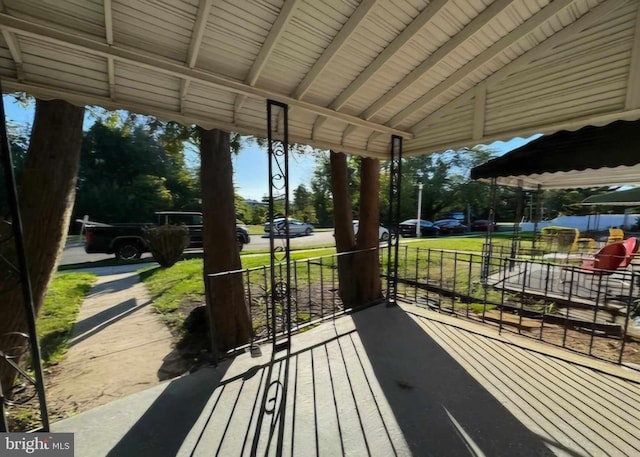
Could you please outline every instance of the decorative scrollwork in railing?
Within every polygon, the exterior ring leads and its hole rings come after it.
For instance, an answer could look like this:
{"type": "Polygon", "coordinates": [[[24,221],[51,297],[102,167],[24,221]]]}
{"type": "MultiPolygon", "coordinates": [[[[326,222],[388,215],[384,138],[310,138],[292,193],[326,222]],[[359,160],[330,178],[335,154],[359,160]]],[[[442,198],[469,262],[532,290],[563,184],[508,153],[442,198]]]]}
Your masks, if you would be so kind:
{"type": "Polygon", "coordinates": [[[402,137],[393,135],[391,139],[389,173],[389,220],[388,224],[391,233],[391,237],[388,246],[387,281],[387,303],[391,305],[395,304],[397,293],[398,246],[399,230],[400,205],[401,201],[401,190],[400,181],[401,177],[402,141],[402,137]]]}
{"type": "Polygon", "coordinates": [[[270,233],[271,275],[271,308],[270,333],[275,343],[275,337],[278,333],[277,322],[282,322],[281,333],[289,335],[290,331],[290,298],[289,294],[290,286],[290,263],[289,217],[290,213],[289,202],[288,155],[288,106],[268,99],[267,104],[268,150],[269,158],[269,218],[271,222],[270,233]],[[281,225],[276,227],[276,216],[275,203],[284,200],[284,213],[281,225]],[[278,132],[279,119],[283,119],[283,129],[278,132]]]}
{"type": "Polygon", "coordinates": [[[0,285],[0,294],[3,294],[20,286],[21,278],[21,272],[17,264],[15,242],[12,231],[11,223],[3,219],[0,227],[0,285]]]}
{"type": "Polygon", "coordinates": [[[35,379],[24,369],[20,366],[20,362],[24,359],[29,351],[30,343],[30,339],[27,334],[19,332],[10,332],[0,336],[0,363],[5,363],[17,372],[17,377],[10,391],[5,394],[4,405],[15,406],[23,405],[36,397],[37,393],[36,387],[37,383],[35,379]],[[5,349],[7,345],[11,346],[5,349]]]}
{"type": "Polygon", "coordinates": [[[283,385],[280,380],[277,379],[272,381],[269,385],[267,389],[267,395],[264,412],[268,415],[274,415],[279,413],[282,400],[283,385]]]}
{"type": "Polygon", "coordinates": [[[273,343],[272,359],[269,369],[251,452],[251,455],[257,455],[258,446],[261,440],[266,441],[266,449],[270,448],[272,441],[276,439],[276,454],[281,455],[283,440],[284,413],[287,397],[287,382],[288,358],[284,362],[284,377],[280,369],[274,370],[276,352],[282,349],[290,350],[289,341],[291,330],[291,282],[289,224],[288,137],[288,105],[267,99],[267,138],[268,144],[269,184],[270,258],[270,289],[268,293],[269,308],[267,312],[269,325],[268,333],[273,343]],[[276,228],[275,201],[284,201],[284,211],[282,225],[276,228]],[[276,343],[276,335],[282,335],[286,340],[276,343]],[[283,119],[283,129],[279,131],[277,127],[283,119]],[[269,425],[263,428],[263,422],[267,418],[269,425]],[[281,328],[277,329],[280,322],[281,328]]]}

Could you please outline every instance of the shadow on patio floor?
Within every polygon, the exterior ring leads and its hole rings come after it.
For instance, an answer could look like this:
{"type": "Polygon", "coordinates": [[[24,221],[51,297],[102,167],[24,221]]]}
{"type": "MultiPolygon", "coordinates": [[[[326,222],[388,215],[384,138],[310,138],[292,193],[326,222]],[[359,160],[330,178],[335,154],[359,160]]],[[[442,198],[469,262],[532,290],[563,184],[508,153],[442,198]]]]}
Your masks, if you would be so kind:
{"type": "Polygon", "coordinates": [[[353,317],[358,333],[377,378],[407,443],[414,455],[451,456],[481,455],[500,456],[534,456],[553,455],[540,438],[522,424],[440,346],[428,336],[422,328],[401,309],[396,307],[384,310],[383,315],[367,313],[355,313],[353,317]]]}
{"type": "Polygon", "coordinates": [[[245,353],[215,368],[204,368],[193,374],[56,424],[55,431],[75,431],[77,455],[140,456],[251,456],[255,455],[316,456],[534,456],[561,455],[574,457],[588,455],[633,455],[640,447],[640,442],[625,425],[638,421],[640,388],[636,385],[453,327],[408,315],[403,309],[376,306],[294,336],[290,353],[282,351],[273,357],[267,344],[258,358],[245,353]]]}
{"type": "Polygon", "coordinates": [[[171,381],[144,413],[108,453],[109,457],[172,456],[177,454],[186,437],[202,413],[224,375],[228,364],[219,365],[215,370],[208,369],[171,381]]]}

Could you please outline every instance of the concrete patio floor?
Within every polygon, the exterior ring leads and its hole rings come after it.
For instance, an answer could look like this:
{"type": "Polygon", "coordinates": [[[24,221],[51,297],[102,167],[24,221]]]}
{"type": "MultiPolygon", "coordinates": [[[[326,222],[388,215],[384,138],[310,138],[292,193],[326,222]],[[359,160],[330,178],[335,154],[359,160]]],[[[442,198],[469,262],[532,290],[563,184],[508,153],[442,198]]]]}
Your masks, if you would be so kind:
{"type": "Polygon", "coordinates": [[[408,305],[388,309],[381,305],[327,323],[293,337],[290,355],[283,351],[272,357],[269,345],[263,346],[260,358],[246,353],[215,367],[207,368],[54,424],[53,431],[75,432],[76,456],[238,456],[242,455],[365,456],[413,455],[418,456],[530,456],[553,455],[579,456],[618,455],[640,455],[640,373],[511,334],[498,334],[496,329],[408,305]]]}

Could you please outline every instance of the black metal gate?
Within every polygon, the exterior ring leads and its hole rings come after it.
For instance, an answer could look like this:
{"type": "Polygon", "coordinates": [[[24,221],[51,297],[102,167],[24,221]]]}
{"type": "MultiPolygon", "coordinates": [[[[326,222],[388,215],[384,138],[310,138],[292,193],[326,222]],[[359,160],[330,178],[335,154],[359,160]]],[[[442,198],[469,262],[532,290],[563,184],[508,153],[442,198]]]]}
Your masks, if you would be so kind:
{"type": "Polygon", "coordinates": [[[389,192],[388,225],[390,232],[390,236],[387,254],[387,306],[396,306],[398,276],[397,278],[399,240],[400,236],[399,227],[401,195],[401,189],[400,185],[401,175],[403,138],[395,135],[391,139],[390,152],[389,175],[389,192]]]}
{"type": "Polygon", "coordinates": [[[291,279],[289,221],[290,210],[288,169],[289,165],[288,120],[288,105],[267,99],[268,159],[269,187],[270,255],[270,319],[269,323],[272,346],[271,361],[268,365],[264,389],[252,444],[251,455],[257,455],[261,435],[267,434],[267,448],[275,441],[276,455],[282,455],[284,442],[285,416],[289,375],[289,368],[291,328],[291,279]],[[275,202],[284,199],[284,214],[276,214],[275,202]],[[287,351],[280,364],[276,362],[276,354],[282,351],[287,351]]]}
{"type": "Polygon", "coordinates": [[[270,250],[270,295],[271,317],[270,321],[272,341],[274,346],[274,352],[283,349],[288,348],[291,334],[291,278],[289,224],[290,209],[289,196],[289,173],[288,112],[288,105],[268,99],[267,103],[268,153],[269,192],[270,250]],[[276,214],[276,201],[284,201],[284,214],[276,214]]]}

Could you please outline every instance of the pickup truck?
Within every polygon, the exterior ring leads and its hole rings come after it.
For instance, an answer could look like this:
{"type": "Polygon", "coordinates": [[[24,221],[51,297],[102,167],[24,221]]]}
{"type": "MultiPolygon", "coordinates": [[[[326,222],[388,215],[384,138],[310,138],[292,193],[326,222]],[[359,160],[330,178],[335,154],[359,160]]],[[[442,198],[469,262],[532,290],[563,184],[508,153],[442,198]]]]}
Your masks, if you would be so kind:
{"type": "MultiPolygon", "coordinates": [[[[202,213],[195,212],[161,211],[155,213],[157,219],[155,223],[119,224],[107,224],[88,221],[85,225],[85,253],[100,253],[115,254],[117,258],[124,260],[132,260],[140,257],[142,253],[149,251],[143,233],[143,228],[167,224],[178,225],[184,224],[189,229],[190,241],[189,248],[202,248],[202,213]]],[[[244,244],[251,242],[247,229],[241,226],[236,226],[237,241],[240,252],[244,244]]]]}

